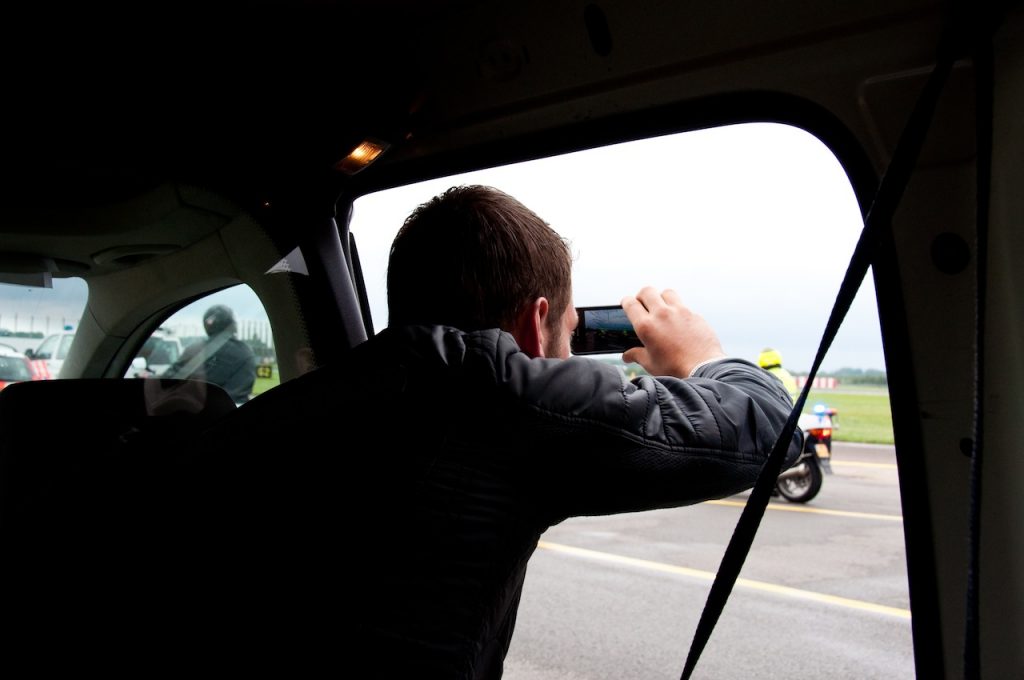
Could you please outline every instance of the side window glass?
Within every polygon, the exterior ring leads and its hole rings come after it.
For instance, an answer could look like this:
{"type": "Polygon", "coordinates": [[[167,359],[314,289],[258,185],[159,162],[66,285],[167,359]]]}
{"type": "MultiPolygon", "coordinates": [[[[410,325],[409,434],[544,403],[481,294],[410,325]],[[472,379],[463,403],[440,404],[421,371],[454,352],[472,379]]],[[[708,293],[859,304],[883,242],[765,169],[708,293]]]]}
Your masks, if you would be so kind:
{"type": "Polygon", "coordinates": [[[74,339],[74,335],[65,335],[60,338],[60,344],[57,353],[57,359],[62,360],[66,359],[71,346],[74,339]]]}
{"type": "Polygon", "coordinates": [[[48,359],[53,358],[58,341],[58,335],[49,337],[41,343],[35,353],[35,356],[40,359],[48,359]]]}
{"type": "Polygon", "coordinates": [[[82,278],[73,277],[40,280],[38,285],[11,284],[0,282],[0,341],[7,347],[6,351],[30,361],[31,379],[46,379],[58,377],[74,338],[88,297],[88,287],[82,278]]]}
{"type": "Polygon", "coordinates": [[[159,377],[201,380],[221,386],[238,405],[279,384],[273,340],[269,319],[261,302],[249,286],[239,285],[204,297],[181,309],[164,321],[143,344],[126,373],[126,377],[159,377]]]}

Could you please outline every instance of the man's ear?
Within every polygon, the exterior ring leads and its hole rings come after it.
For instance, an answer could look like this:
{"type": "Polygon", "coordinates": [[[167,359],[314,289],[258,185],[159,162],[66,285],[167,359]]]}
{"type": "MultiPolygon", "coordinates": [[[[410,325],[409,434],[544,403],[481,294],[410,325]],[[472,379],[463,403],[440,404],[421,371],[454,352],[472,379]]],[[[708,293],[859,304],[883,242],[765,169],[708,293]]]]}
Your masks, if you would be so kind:
{"type": "Polygon", "coordinates": [[[521,350],[532,358],[544,357],[544,343],[545,339],[544,330],[550,308],[548,300],[544,297],[538,297],[533,302],[522,309],[516,319],[515,328],[512,332],[521,350]]]}

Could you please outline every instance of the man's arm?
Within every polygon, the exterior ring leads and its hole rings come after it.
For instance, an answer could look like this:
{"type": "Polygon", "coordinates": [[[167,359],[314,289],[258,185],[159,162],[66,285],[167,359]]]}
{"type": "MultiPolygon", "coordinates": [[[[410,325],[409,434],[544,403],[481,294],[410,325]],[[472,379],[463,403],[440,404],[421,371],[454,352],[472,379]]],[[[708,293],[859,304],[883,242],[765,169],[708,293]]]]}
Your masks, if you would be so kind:
{"type": "MultiPolygon", "coordinates": [[[[736,494],[752,487],[792,409],[787,393],[768,373],[743,359],[721,358],[696,369],[693,379],[643,376],[628,382],[617,368],[582,357],[556,363],[523,362],[522,369],[538,373],[522,382],[524,408],[514,429],[528,434],[520,448],[530,454],[537,471],[538,501],[553,523],[570,516],[605,514],[681,506],[736,494]]],[[[796,431],[789,445],[788,460],[795,460],[802,445],[802,434],[796,431]]]]}
{"type": "MultiPolygon", "coordinates": [[[[523,357],[510,353],[506,384],[526,405],[521,431],[541,433],[524,448],[541,452],[540,469],[547,468],[545,497],[558,517],[649,509],[693,503],[733,494],[751,487],[793,408],[788,395],[776,379],[747,360],[727,357],[713,329],[701,316],[688,309],[674,291],[648,287],[621,302],[644,346],[626,351],[622,360],[638,362],[652,374],[628,382],[618,369],[583,358],[552,362],[522,362],[523,357]]],[[[797,431],[788,451],[791,461],[798,455],[803,437],[797,431]]]]}

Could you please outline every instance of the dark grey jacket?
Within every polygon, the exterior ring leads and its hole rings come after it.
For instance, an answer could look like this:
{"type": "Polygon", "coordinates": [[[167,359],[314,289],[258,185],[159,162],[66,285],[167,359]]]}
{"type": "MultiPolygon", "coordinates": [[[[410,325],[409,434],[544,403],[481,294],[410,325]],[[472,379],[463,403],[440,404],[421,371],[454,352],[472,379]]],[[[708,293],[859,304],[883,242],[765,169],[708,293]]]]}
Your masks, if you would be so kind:
{"type": "MultiPolygon", "coordinates": [[[[330,530],[312,535],[303,545],[322,543],[341,552],[307,560],[308,564],[322,565],[343,592],[337,607],[324,607],[345,622],[339,660],[362,678],[500,678],[529,558],[546,528],[569,517],[679,506],[730,495],[750,487],[788,416],[791,401],[777,380],[747,360],[729,359],[708,364],[691,379],[641,377],[629,382],[618,368],[587,358],[531,359],[519,350],[511,335],[495,330],[467,333],[444,327],[407,327],[385,330],[351,352],[346,361],[281,385],[240,408],[237,415],[251,423],[232,426],[232,432],[252,432],[254,443],[237,445],[251,467],[254,454],[285,457],[307,477],[293,483],[277,472],[274,488],[302,488],[301,499],[280,503],[283,513],[312,502],[295,521],[286,521],[289,538],[318,518],[328,518],[330,530]],[[315,492],[308,479],[322,482],[322,493],[315,492]],[[362,445],[352,446],[354,432],[361,433],[362,445]]],[[[791,459],[800,451],[799,433],[791,446],[791,459]]],[[[240,487],[260,487],[233,477],[240,487]]],[[[309,599],[327,596],[319,589],[309,599]]]]}

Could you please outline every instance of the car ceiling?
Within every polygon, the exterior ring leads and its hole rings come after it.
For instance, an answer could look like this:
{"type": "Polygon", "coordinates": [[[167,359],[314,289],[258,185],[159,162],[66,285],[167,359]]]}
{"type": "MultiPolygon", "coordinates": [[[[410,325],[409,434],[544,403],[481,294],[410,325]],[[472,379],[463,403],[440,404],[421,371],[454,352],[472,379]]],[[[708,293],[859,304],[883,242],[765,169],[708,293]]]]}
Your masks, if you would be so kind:
{"type": "Polygon", "coordinates": [[[8,20],[15,38],[2,47],[10,72],[6,87],[11,110],[5,136],[8,165],[4,187],[0,270],[34,269],[40,255],[56,261],[57,274],[99,274],[192,243],[260,204],[298,200],[318,190],[335,196],[346,183],[357,193],[481,163],[493,164],[603,140],[562,137],[560,130],[649,107],[729,93],[736,85],[718,85],[709,75],[736,71],[736,83],[757,82],[743,65],[764,63],[778,73],[774,55],[789,60],[787,79],[821,83],[820,66],[791,51],[849,37],[849,53],[832,55],[849,69],[851,82],[871,76],[874,58],[857,39],[893,25],[921,33],[916,45],[905,39],[898,49],[927,58],[934,48],[939,5],[925,0],[869,1],[823,10],[814,3],[738,3],[693,5],[657,3],[640,12],[629,2],[518,3],[459,0],[364,2],[173,3],[130,10],[97,6],[17,10],[8,20]],[[377,167],[353,178],[344,177],[333,165],[357,143],[370,136],[393,145],[377,167]]]}

